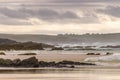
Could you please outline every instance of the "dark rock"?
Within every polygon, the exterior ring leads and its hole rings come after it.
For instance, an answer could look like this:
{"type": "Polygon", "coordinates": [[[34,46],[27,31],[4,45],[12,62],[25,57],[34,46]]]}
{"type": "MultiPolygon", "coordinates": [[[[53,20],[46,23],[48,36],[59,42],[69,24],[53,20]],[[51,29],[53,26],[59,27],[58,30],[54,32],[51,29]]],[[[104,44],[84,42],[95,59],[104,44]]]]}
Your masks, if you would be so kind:
{"type": "Polygon", "coordinates": [[[5,53],[4,52],[0,52],[0,55],[5,55],[5,53]]]}
{"type": "Polygon", "coordinates": [[[102,55],[100,53],[96,53],[95,55],[102,55]]]}
{"type": "Polygon", "coordinates": [[[64,61],[66,60],[59,62],[56,64],[61,65],[94,65],[96,64],[90,63],[84,63],[71,61],[64,61]]]}
{"type": "Polygon", "coordinates": [[[67,64],[72,65],[75,63],[73,61],[69,61],[63,60],[65,61],[58,62],[58,64],[62,64],[67,65],[67,64]]]}
{"type": "Polygon", "coordinates": [[[48,66],[48,62],[40,61],[39,63],[39,67],[47,67],[48,66]]]}
{"type": "Polygon", "coordinates": [[[55,67],[56,65],[56,63],[54,62],[48,62],[40,61],[39,64],[40,67],[55,67]]]}
{"type": "Polygon", "coordinates": [[[87,55],[102,55],[99,53],[87,53],[87,55]]]}
{"type": "Polygon", "coordinates": [[[12,60],[8,59],[4,59],[0,58],[0,66],[11,67],[13,63],[12,64],[12,60]]]}
{"type": "Polygon", "coordinates": [[[64,50],[64,48],[60,47],[56,47],[52,48],[52,50],[64,50]]]}
{"type": "Polygon", "coordinates": [[[106,55],[112,55],[114,53],[111,53],[107,52],[106,55]]]}
{"type": "Polygon", "coordinates": [[[73,65],[71,65],[70,68],[75,68],[75,66],[73,65]]]}
{"type": "Polygon", "coordinates": [[[13,65],[16,67],[20,66],[21,60],[19,59],[14,59],[13,61],[13,65]]]}
{"type": "Polygon", "coordinates": [[[87,55],[95,55],[95,53],[87,53],[87,55]]]}
{"type": "Polygon", "coordinates": [[[36,60],[36,57],[32,57],[27,59],[22,60],[20,65],[22,66],[20,67],[39,67],[39,63],[37,58],[36,60]]]}
{"type": "Polygon", "coordinates": [[[35,53],[25,53],[23,54],[18,54],[21,55],[38,55],[35,53]]]}

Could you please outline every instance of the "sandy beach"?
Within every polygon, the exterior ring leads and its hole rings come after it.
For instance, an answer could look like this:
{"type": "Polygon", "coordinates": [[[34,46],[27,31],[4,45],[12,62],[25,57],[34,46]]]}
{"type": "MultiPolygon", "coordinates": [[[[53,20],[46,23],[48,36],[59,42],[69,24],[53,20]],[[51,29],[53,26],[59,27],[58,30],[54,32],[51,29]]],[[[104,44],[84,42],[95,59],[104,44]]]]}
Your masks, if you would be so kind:
{"type": "Polygon", "coordinates": [[[0,80],[105,80],[103,79],[108,80],[120,80],[120,75],[119,77],[120,71],[120,69],[116,69],[114,68],[110,69],[106,68],[102,69],[103,68],[82,68],[76,69],[77,68],[73,69],[39,69],[35,71],[33,71],[35,70],[26,72],[22,71],[22,74],[18,72],[21,72],[19,71],[14,72],[9,71],[8,74],[0,74],[0,80]]]}
{"type": "Polygon", "coordinates": [[[72,61],[79,61],[77,62],[81,61],[81,62],[85,60],[86,58],[95,57],[99,57],[102,55],[93,55],[79,54],[59,54],[54,53],[50,54],[44,54],[30,55],[24,55],[10,54],[4,55],[0,55],[0,58],[9,59],[13,60],[18,58],[22,60],[23,59],[24,59],[35,56],[39,61],[48,61],[46,62],[56,61],[57,62],[65,60],[72,61]]]}

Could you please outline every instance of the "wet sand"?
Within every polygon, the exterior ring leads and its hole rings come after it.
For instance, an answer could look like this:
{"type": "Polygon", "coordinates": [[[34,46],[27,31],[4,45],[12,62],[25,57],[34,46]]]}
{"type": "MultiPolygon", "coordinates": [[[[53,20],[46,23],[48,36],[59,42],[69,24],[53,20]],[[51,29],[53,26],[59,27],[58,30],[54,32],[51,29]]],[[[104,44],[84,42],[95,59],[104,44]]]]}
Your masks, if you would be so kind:
{"type": "Polygon", "coordinates": [[[39,61],[47,61],[48,62],[53,61],[57,62],[65,60],[72,61],[79,61],[77,62],[81,61],[81,62],[85,60],[86,58],[95,57],[99,57],[102,55],[93,55],[79,54],[59,54],[54,53],[50,54],[44,54],[30,55],[22,55],[14,54],[0,55],[0,58],[9,59],[13,59],[11,60],[16,59],[18,58],[22,60],[23,59],[24,59],[35,56],[39,61]]]}
{"type": "Polygon", "coordinates": [[[22,74],[18,72],[17,74],[13,72],[12,74],[12,72],[7,74],[0,74],[0,80],[120,80],[120,75],[119,77],[120,71],[120,69],[112,68],[108,69],[110,68],[103,68],[105,69],[99,68],[86,68],[88,67],[84,68],[85,67],[77,69],[76,68],[74,69],[40,69],[40,72],[32,71],[31,73],[29,70],[29,73],[24,73],[24,70],[22,74]]]}

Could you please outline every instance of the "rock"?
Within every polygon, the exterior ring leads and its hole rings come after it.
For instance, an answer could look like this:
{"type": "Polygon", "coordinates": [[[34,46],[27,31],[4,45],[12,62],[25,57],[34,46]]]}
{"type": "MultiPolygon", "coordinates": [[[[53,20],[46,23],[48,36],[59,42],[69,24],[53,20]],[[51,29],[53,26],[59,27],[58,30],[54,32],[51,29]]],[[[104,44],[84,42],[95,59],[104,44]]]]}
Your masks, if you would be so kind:
{"type": "Polygon", "coordinates": [[[95,55],[95,53],[87,53],[87,55],[95,55]]]}
{"type": "Polygon", "coordinates": [[[62,64],[67,65],[67,64],[72,65],[75,63],[73,61],[69,61],[63,60],[65,61],[58,62],[58,64],[62,64]]]}
{"type": "Polygon", "coordinates": [[[56,63],[54,62],[48,62],[40,61],[39,64],[40,67],[55,67],[56,65],[56,63]]]}
{"type": "Polygon", "coordinates": [[[106,55],[112,55],[114,53],[111,53],[107,52],[106,55]]]}
{"type": "Polygon", "coordinates": [[[56,64],[61,65],[65,65],[63,66],[69,65],[73,66],[74,65],[96,65],[92,63],[89,63],[80,62],[68,61],[64,61],[66,60],[59,62],[56,64]]]}
{"type": "Polygon", "coordinates": [[[35,53],[25,53],[23,54],[18,54],[21,55],[38,55],[35,53]]]}
{"type": "Polygon", "coordinates": [[[60,47],[56,47],[52,48],[52,50],[64,50],[64,48],[60,47]]]}
{"type": "Polygon", "coordinates": [[[48,66],[48,62],[40,61],[39,63],[39,67],[47,67],[48,66]]]}
{"type": "Polygon", "coordinates": [[[70,68],[75,68],[75,66],[73,65],[71,65],[70,68]]]}
{"type": "Polygon", "coordinates": [[[11,67],[13,63],[12,64],[12,60],[8,59],[4,59],[0,58],[0,66],[7,67],[11,67]]]}
{"type": "Polygon", "coordinates": [[[25,59],[21,61],[20,66],[23,67],[39,67],[39,63],[37,58],[36,60],[36,57],[30,57],[32,58],[25,59]]]}
{"type": "Polygon", "coordinates": [[[19,59],[14,59],[13,62],[14,67],[16,67],[20,66],[21,60],[19,59]]]}
{"type": "Polygon", "coordinates": [[[0,52],[0,55],[5,55],[5,53],[4,52],[0,52]]]}
{"type": "Polygon", "coordinates": [[[100,53],[96,53],[95,55],[102,55],[100,53]]]}
{"type": "Polygon", "coordinates": [[[99,53],[87,53],[87,55],[102,55],[99,53]]]}

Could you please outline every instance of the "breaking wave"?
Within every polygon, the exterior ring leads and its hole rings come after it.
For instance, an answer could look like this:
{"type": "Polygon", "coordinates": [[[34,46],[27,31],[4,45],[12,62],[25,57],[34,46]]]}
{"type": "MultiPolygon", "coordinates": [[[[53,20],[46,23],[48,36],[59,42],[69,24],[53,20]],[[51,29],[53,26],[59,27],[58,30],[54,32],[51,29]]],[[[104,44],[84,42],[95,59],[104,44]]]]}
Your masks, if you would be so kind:
{"type": "Polygon", "coordinates": [[[85,62],[93,62],[98,65],[105,66],[120,66],[120,54],[114,54],[112,55],[105,56],[99,57],[89,58],[85,59],[85,62]]]}
{"type": "Polygon", "coordinates": [[[111,62],[112,60],[112,62],[116,61],[120,61],[120,54],[114,54],[112,55],[99,57],[89,58],[85,59],[85,61],[94,62],[111,62]]]}

